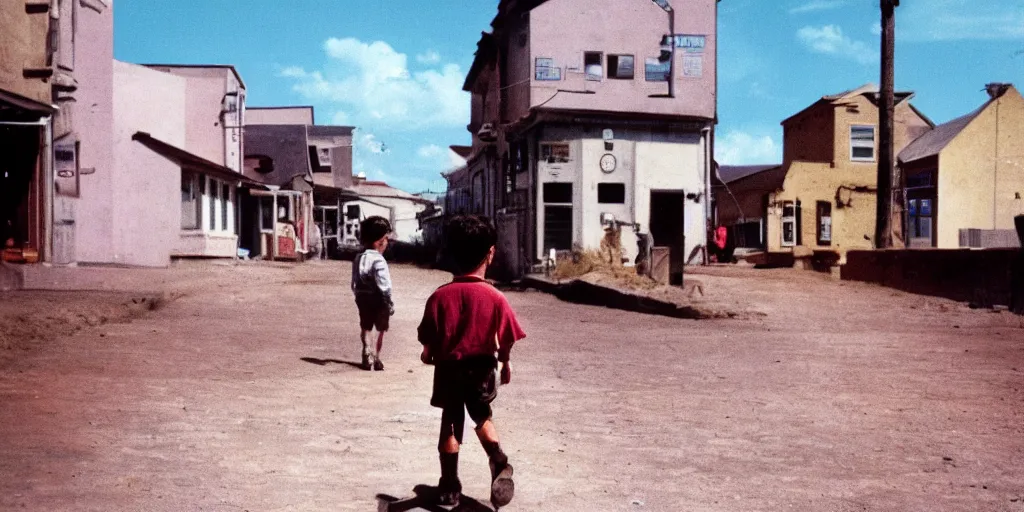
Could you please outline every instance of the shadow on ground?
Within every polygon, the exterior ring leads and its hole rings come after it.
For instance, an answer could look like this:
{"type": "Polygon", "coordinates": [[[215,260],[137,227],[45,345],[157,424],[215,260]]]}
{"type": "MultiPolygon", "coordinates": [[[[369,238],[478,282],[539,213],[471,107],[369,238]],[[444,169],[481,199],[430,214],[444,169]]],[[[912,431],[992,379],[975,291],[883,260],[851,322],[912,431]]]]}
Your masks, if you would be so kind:
{"type": "Polygon", "coordinates": [[[308,363],[324,366],[331,364],[347,365],[358,369],[362,369],[361,363],[357,362],[334,359],[322,359],[310,357],[302,357],[301,360],[308,363]]]}
{"type": "Polygon", "coordinates": [[[384,494],[378,494],[376,498],[378,502],[378,512],[401,512],[415,510],[425,510],[429,512],[475,512],[494,512],[492,508],[471,497],[463,495],[458,506],[451,509],[447,509],[436,504],[438,495],[437,486],[419,485],[414,488],[414,497],[402,499],[384,494]]]}

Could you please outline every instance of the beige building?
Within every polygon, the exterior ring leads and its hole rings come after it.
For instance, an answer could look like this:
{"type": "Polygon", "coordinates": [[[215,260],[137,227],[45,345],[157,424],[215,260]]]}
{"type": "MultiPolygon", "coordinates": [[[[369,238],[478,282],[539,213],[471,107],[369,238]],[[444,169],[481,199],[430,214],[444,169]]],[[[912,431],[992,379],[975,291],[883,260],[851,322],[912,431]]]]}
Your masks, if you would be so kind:
{"type": "MultiPolygon", "coordinates": [[[[847,250],[873,248],[876,210],[879,103],[878,89],[871,84],[822,98],[803,111],[783,121],[784,135],[783,167],[786,173],[781,189],[769,194],[766,218],[768,252],[789,252],[798,259],[824,252],[843,261],[847,250]]],[[[931,121],[910,104],[913,93],[897,92],[896,100],[894,142],[897,153],[934,126],[931,121]]]]}
{"type": "Polygon", "coordinates": [[[908,246],[942,248],[1019,246],[1014,229],[1014,217],[1024,213],[1024,100],[1018,90],[1009,84],[989,84],[986,88],[990,98],[976,111],[936,127],[899,152],[899,164],[906,174],[907,220],[908,246]]]}

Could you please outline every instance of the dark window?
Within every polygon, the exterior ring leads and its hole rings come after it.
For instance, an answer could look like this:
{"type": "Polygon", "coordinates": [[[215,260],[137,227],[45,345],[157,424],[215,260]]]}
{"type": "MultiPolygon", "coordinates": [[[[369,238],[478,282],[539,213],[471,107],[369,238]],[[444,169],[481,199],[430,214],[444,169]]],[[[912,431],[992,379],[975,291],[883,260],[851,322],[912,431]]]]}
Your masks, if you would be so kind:
{"type": "Polygon", "coordinates": [[[817,204],[817,241],[818,245],[831,245],[832,239],[832,215],[831,217],[832,206],[830,202],[818,201],[817,204]]]}
{"type": "Polygon", "coordinates": [[[259,198],[260,204],[260,227],[262,231],[272,231],[273,229],[274,216],[273,205],[273,198],[264,196],[259,198]]]}
{"type": "Polygon", "coordinates": [[[912,239],[918,239],[922,241],[924,246],[930,246],[933,238],[933,225],[934,219],[932,199],[912,199],[908,201],[908,211],[909,237],[912,239]]]}
{"type": "Polygon", "coordinates": [[[360,205],[356,204],[346,205],[346,218],[350,220],[360,220],[361,214],[360,205]]]}
{"type": "Polygon", "coordinates": [[[229,185],[225,183],[222,186],[222,206],[221,213],[222,223],[221,228],[225,231],[233,231],[229,224],[229,216],[228,214],[230,206],[231,190],[229,185]]]}
{"type": "Polygon", "coordinates": [[[561,80],[561,69],[554,64],[554,60],[550,58],[537,58],[535,61],[535,80],[542,81],[556,81],[561,80]]]}
{"type": "Polygon", "coordinates": [[[609,55],[607,59],[608,61],[608,77],[614,79],[627,79],[632,80],[634,77],[635,60],[633,55],[609,55]]]}
{"type": "Polygon", "coordinates": [[[543,203],[556,203],[571,204],[573,201],[573,188],[571,183],[545,183],[543,186],[543,203]]]}
{"type": "Polygon", "coordinates": [[[572,231],[573,227],[572,222],[573,210],[572,206],[562,206],[544,205],[544,253],[548,252],[550,249],[563,250],[567,250],[571,249],[572,243],[572,231]]]}
{"type": "Polygon", "coordinates": [[[216,231],[217,227],[217,209],[219,190],[217,181],[211,178],[209,187],[210,193],[210,200],[209,231],[216,231]]]}
{"type": "Polygon", "coordinates": [[[604,74],[602,63],[602,58],[603,54],[600,52],[584,52],[584,71],[586,80],[595,81],[602,81],[604,74]]]}
{"type": "Polygon", "coordinates": [[[621,183],[599,183],[597,188],[598,196],[598,203],[605,204],[625,204],[625,184],[621,183]]]}

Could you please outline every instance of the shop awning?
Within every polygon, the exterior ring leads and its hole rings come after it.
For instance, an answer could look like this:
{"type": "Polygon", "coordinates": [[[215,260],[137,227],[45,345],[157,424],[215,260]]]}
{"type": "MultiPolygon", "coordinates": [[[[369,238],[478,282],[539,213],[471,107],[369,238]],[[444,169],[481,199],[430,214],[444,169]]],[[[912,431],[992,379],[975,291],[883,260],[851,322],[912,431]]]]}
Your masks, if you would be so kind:
{"type": "Polygon", "coordinates": [[[177,163],[184,169],[194,171],[227,181],[236,181],[244,185],[265,188],[262,184],[251,179],[232,169],[208,160],[155,138],[144,132],[136,132],[131,139],[138,142],[155,152],[177,163]]]}

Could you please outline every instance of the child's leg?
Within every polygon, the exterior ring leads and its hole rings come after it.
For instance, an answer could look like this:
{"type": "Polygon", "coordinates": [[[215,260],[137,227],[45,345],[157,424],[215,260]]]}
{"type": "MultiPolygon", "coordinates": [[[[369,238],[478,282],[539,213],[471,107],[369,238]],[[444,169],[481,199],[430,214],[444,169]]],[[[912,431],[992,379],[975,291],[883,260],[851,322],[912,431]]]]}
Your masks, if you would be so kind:
{"type": "Polygon", "coordinates": [[[458,457],[463,435],[465,420],[465,412],[463,407],[460,403],[458,406],[451,406],[443,408],[438,447],[441,470],[441,478],[439,484],[442,504],[454,505],[458,503],[458,496],[461,492],[461,485],[458,475],[458,457]]]}
{"type": "Polygon", "coordinates": [[[362,328],[360,336],[362,344],[362,365],[365,367],[372,365],[372,359],[373,353],[371,344],[369,338],[371,331],[362,328]]]}
{"type": "Polygon", "coordinates": [[[501,448],[497,431],[491,416],[490,404],[481,403],[477,404],[467,404],[470,415],[477,425],[475,432],[489,458],[492,479],[491,492],[491,502],[496,507],[506,506],[512,499],[514,494],[514,483],[512,479],[512,467],[509,463],[508,458],[501,448]]]}
{"type": "Polygon", "coordinates": [[[383,341],[386,331],[378,331],[377,339],[376,344],[376,349],[373,354],[373,367],[375,371],[381,371],[385,369],[380,359],[380,353],[382,349],[383,341]]]}

